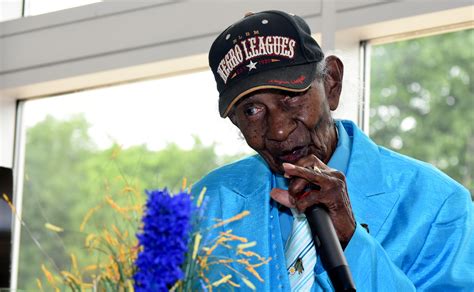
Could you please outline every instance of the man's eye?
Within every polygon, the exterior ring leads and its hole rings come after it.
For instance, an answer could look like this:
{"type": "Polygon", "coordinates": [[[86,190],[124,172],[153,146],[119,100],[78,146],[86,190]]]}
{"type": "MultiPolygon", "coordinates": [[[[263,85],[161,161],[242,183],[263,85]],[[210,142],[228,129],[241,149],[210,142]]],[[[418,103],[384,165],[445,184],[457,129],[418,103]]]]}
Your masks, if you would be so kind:
{"type": "Polygon", "coordinates": [[[245,108],[244,112],[246,116],[252,116],[258,114],[260,112],[259,108],[255,107],[256,106],[253,106],[245,108]]]}

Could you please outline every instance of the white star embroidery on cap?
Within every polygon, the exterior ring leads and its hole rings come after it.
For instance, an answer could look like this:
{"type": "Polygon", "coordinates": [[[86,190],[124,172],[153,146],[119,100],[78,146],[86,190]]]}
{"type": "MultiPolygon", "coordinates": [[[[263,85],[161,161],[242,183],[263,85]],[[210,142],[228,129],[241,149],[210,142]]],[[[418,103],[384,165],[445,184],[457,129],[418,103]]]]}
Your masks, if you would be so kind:
{"type": "Polygon", "coordinates": [[[256,68],[257,62],[254,63],[254,61],[253,63],[251,59],[250,62],[248,65],[245,66],[249,68],[249,72],[253,69],[258,69],[256,68]]]}

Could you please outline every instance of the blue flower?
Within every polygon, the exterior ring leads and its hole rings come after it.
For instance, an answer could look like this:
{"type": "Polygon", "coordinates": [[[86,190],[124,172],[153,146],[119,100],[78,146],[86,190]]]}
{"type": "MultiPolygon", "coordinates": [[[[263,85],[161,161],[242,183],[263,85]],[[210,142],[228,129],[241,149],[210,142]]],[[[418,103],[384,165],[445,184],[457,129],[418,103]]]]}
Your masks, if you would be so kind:
{"type": "Polygon", "coordinates": [[[190,228],[190,224],[193,208],[191,197],[188,193],[182,192],[172,196],[167,189],[161,190],[146,191],[148,198],[142,220],[143,222],[143,229],[141,233],[137,235],[139,243],[142,249],[135,263],[137,268],[134,278],[136,291],[167,291],[179,280],[183,278],[183,272],[181,268],[185,259],[185,254],[187,250],[188,239],[190,228]]]}

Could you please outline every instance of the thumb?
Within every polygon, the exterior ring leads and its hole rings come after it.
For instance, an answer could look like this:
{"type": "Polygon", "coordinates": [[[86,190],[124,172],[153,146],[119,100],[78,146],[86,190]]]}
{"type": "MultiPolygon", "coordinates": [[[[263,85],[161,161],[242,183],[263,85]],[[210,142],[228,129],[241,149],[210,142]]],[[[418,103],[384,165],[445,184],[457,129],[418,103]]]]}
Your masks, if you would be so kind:
{"type": "Polygon", "coordinates": [[[277,188],[273,188],[270,193],[271,197],[276,201],[282,205],[283,205],[289,208],[295,208],[295,203],[293,197],[292,198],[287,190],[285,190],[277,188]]]}

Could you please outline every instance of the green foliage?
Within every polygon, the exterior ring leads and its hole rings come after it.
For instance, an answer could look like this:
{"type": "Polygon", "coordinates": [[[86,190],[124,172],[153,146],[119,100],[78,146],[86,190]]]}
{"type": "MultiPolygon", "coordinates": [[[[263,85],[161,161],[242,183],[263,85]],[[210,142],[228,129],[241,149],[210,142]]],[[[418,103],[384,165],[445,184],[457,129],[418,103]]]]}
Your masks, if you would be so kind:
{"type": "Polygon", "coordinates": [[[69,263],[64,254],[64,245],[76,240],[78,234],[71,230],[78,230],[78,225],[61,235],[46,230],[44,224],[48,222],[59,226],[73,226],[74,224],[71,214],[87,208],[80,203],[88,201],[84,190],[85,175],[81,162],[89,159],[94,150],[94,146],[87,134],[88,123],[81,117],[74,117],[67,121],[61,123],[49,116],[43,121],[27,131],[27,136],[25,160],[25,176],[23,206],[23,219],[28,223],[28,227],[34,237],[41,243],[43,248],[49,255],[48,260],[43,254],[39,252],[26,228],[22,228],[20,250],[20,259],[19,288],[33,288],[35,284],[35,279],[40,273],[40,263],[55,264],[61,269],[69,263]]]}
{"type": "MultiPolygon", "coordinates": [[[[220,157],[215,154],[214,145],[205,146],[196,137],[194,147],[189,150],[184,150],[172,143],[160,151],[150,151],[144,146],[137,146],[122,150],[117,144],[105,150],[99,150],[88,135],[89,125],[83,116],[76,116],[64,122],[50,116],[27,131],[23,201],[23,219],[29,228],[22,228],[20,251],[20,263],[18,285],[20,289],[37,290],[36,278],[43,278],[40,264],[45,264],[50,271],[70,270],[71,261],[69,255],[72,251],[76,255],[80,266],[95,264],[95,260],[89,256],[88,250],[84,248],[84,234],[79,228],[86,212],[102,202],[107,195],[123,192],[124,185],[140,190],[167,187],[173,190],[180,189],[183,178],[187,178],[188,184],[196,181],[208,172],[225,162],[237,157],[220,157]],[[45,222],[64,228],[64,232],[54,232],[45,228],[45,222]],[[41,246],[36,245],[31,236],[38,240],[41,246]]],[[[99,231],[117,221],[114,212],[105,208],[93,216],[89,224],[99,231]]],[[[115,200],[120,205],[120,197],[115,200]]]]}
{"type": "Polygon", "coordinates": [[[433,164],[469,189],[474,194],[474,85],[472,81],[474,70],[473,48],[474,44],[474,29],[375,46],[372,50],[370,135],[377,143],[405,154],[433,164]]]}

